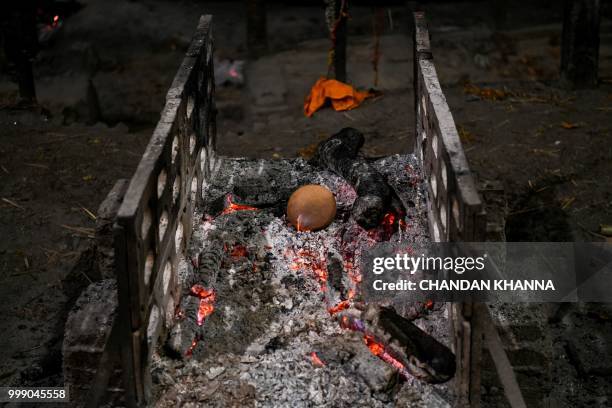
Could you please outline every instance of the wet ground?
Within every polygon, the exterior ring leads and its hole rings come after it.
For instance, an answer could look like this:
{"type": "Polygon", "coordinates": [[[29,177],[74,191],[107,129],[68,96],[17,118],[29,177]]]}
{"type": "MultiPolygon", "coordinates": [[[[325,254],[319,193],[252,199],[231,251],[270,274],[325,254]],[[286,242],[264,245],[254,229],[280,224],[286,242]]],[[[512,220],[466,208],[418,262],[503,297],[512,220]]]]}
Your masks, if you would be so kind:
{"type": "MultiPolygon", "coordinates": [[[[83,276],[74,265],[91,261],[81,252],[89,247],[97,207],[117,178],[130,178],[163,106],[164,96],[194,30],[199,13],[214,13],[217,58],[246,58],[244,19],[231,4],[153,1],[129,2],[88,0],[78,13],[68,18],[54,40],[39,55],[34,66],[41,109],[16,109],[17,89],[4,71],[0,81],[0,280],[3,286],[1,330],[11,334],[0,339],[0,383],[5,384],[62,384],[59,351],[66,310],[71,300],[92,277],[83,276]],[[89,79],[99,97],[100,122],[90,126],[88,95],[92,95],[89,79]]],[[[612,222],[612,148],[609,142],[612,130],[612,44],[610,12],[604,9],[600,55],[600,86],[595,90],[569,91],[557,87],[561,7],[554,2],[530,2],[527,9],[514,5],[506,21],[500,21],[493,9],[482,4],[461,3],[474,12],[462,15],[449,5],[427,5],[436,66],[470,163],[479,180],[504,191],[495,203],[507,240],[599,240],[598,224],[612,222]]],[[[221,153],[268,158],[308,156],[314,144],[345,126],[357,127],[367,136],[366,153],[375,156],[412,150],[412,66],[407,7],[388,9],[380,50],[377,86],[383,94],[351,112],[339,113],[326,109],[307,119],[302,114],[303,99],[312,84],[326,72],[328,40],[321,8],[272,6],[268,11],[270,54],[245,65],[247,83],[242,87],[218,86],[217,94],[219,112],[218,137],[221,153]]],[[[357,6],[351,11],[348,76],[360,88],[374,87],[372,9],[357,6]]],[[[572,309],[567,327],[592,315],[586,308],[572,309]]],[[[580,384],[582,376],[570,363],[565,373],[580,384]]]]}

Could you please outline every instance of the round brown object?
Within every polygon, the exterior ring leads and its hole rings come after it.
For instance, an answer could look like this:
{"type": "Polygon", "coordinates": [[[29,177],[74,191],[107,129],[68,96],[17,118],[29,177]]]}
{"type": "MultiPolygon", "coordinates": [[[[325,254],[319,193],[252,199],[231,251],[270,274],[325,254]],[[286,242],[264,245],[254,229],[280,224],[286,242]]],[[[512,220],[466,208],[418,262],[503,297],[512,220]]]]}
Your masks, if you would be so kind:
{"type": "Polygon", "coordinates": [[[287,218],[292,225],[299,231],[308,231],[321,229],[329,225],[334,219],[336,212],[336,202],[333,193],[325,187],[318,185],[306,185],[299,188],[290,196],[287,207],[287,218]]]}

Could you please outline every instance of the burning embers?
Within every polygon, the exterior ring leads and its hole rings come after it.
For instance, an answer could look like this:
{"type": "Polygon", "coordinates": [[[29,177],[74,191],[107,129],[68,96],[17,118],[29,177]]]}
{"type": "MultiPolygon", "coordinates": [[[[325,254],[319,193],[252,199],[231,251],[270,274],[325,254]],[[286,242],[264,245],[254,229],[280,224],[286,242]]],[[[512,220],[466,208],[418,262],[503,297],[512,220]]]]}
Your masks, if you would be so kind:
{"type": "MultiPolygon", "coordinates": [[[[337,254],[330,248],[318,245],[317,235],[303,232],[300,236],[304,241],[304,248],[295,251],[285,250],[285,257],[291,260],[290,269],[307,273],[318,281],[328,313],[342,328],[363,334],[363,339],[370,352],[397,370],[403,378],[415,377],[421,380],[432,383],[445,382],[453,376],[455,367],[454,356],[450,350],[391,309],[370,306],[366,307],[360,300],[358,294],[361,277],[357,263],[360,257],[355,255],[362,249],[376,243],[375,239],[390,239],[404,224],[400,223],[401,218],[395,213],[390,213],[383,218],[380,234],[372,234],[372,230],[366,231],[357,225],[342,234],[341,251],[337,254]],[[396,346],[389,346],[392,341],[396,346]]],[[[413,319],[433,309],[433,301],[412,306],[416,313],[410,314],[413,319]]],[[[310,355],[314,365],[319,365],[316,352],[310,355]]]]}
{"type": "Polygon", "coordinates": [[[247,205],[240,204],[234,202],[234,196],[231,194],[227,194],[225,200],[225,205],[221,215],[225,215],[233,213],[239,211],[258,211],[259,209],[255,207],[247,205]]]}
{"type": "Polygon", "coordinates": [[[199,305],[196,322],[198,326],[202,326],[203,323],[207,316],[213,313],[214,309],[214,303],[216,299],[215,292],[211,289],[207,289],[200,285],[197,284],[192,286],[190,293],[193,296],[197,297],[199,300],[199,305]]]}
{"type": "Polygon", "coordinates": [[[310,358],[312,362],[312,364],[318,367],[324,367],[325,365],[325,364],[320,358],[317,353],[313,351],[313,352],[310,353],[310,358]]]}
{"type": "MultiPolygon", "coordinates": [[[[189,294],[193,297],[197,298],[199,301],[196,314],[196,322],[197,326],[202,326],[206,318],[212,314],[214,310],[214,304],[216,300],[216,296],[213,289],[208,289],[198,284],[196,284],[191,287],[189,294]]],[[[200,333],[196,333],[184,354],[187,357],[191,357],[198,344],[202,339],[202,335],[200,333]]],[[[183,320],[187,317],[184,310],[178,307],[175,313],[175,319],[179,320],[183,320]]]]}
{"type": "Polygon", "coordinates": [[[404,378],[408,379],[410,376],[404,365],[389,353],[383,343],[376,341],[372,335],[364,335],[364,341],[370,352],[382,360],[394,367],[404,378]]]}
{"type": "MultiPolygon", "coordinates": [[[[419,209],[408,205],[387,207],[375,226],[364,229],[349,210],[357,195],[349,182],[326,170],[317,169],[299,161],[238,161],[225,163],[206,191],[205,213],[199,226],[195,226],[192,247],[198,252],[190,254],[183,280],[186,287],[180,308],[185,316],[179,323],[183,329],[173,329],[168,344],[174,355],[193,356],[189,367],[206,367],[222,364],[225,370],[218,382],[237,384],[246,381],[257,390],[256,399],[263,406],[286,405],[300,406],[298,396],[304,401],[326,401],[328,391],[345,396],[350,403],[360,400],[371,402],[377,392],[391,398],[398,376],[422,379],[426,382],[438,382],[450,378],[449,353],[435,346],[432,353],[420,351],[429,348],[425,334],[406,319],[440,311],[425,304],[415,306],[416,314],[374,309],[364,304],[360,290],[361,281],[360,264],[362,252],[384,240],[414,243],[427,239],[423,228],[427,219],[419,219],[419,209]],[[298,231],[283,215],[289,195],[301,184],[322,184],[336,195],[338,214],[327,228],[315,231],[298,231]],[[308,397],[309,387],[320,388],[322,394],[308,397]],[[249,184],[236,189],[234,184],[249,179],[249,184]],[[386,319],[401,327],[396,332],[386,319]],[[283,395],[275,391],[282,385],[283,395]],[[440,365],[436,355],[446,362],[440,365]]],[[[401,179],[403,183],[411,183],[404,169],[413,159],[399,156],[385,159],[384,169],[376,162],[370,162],[392,185],[401,179]]],[[[406,187],[407,195],[400,195],[401,203],[418,202],[416,190],[406,187]]]]}
{"type": "MultiPolygon", "coordinates": [[[[325,291],[328,275],[326,262],[324,256],[314,251],[305,249],[299,249],[292,257],[292,262],[290,265],[290,269],[296,271],[311,271],[321,286],[321,290],[325,291]]],[[[291,257],[291,250],[287,250],[287,254],[291,257]]]]}

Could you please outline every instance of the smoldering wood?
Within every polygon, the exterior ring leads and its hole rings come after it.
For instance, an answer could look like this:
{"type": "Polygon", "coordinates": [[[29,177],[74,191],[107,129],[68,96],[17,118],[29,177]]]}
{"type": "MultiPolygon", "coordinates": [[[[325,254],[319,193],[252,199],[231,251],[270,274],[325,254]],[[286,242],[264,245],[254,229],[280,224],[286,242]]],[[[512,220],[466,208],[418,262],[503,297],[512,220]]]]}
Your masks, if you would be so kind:
{"type": "Polygon", "coordinates": [[[327,252],[327,261],[328,283],[332,290],[334,290],[338,292],[343,301],[346,297],[346,286],[342,278],[347,275],[344,270],[342,256],[334,252],[327,252]]]}
{"type": "Polygon", "coordinates": [[[370,331],[394,351],[400,353],[407,370],[418,379],[431,383],[443,383],[454,377],[456,366],[455,356],[451,350],[407,319],[401,316],[391,308],[374,305],[369,305],[363,313],[362,317],[366,323],[366,331],[370,331]]]}
{"type": "Polygon", "coordinates": [[[252,162],[240,160],[240,168],[236,169],[237,175],[233,180],[230,189],[220,188],[217,193],[209,191],[208,198],[203,209],[206,214],[217,215],[227,206],[227,193],[231,193],[233,202],[251,206],[271,212],[278,217],[284,214],[289,197],[299,186],[313,182],[312,177],[313,169],[303,161],[292,163],[280,160],[264,162],[260,160],[252,162]]]}
{"type": "Polygon", "coordinates": [[[368,229],[379,225],[392,200],[393,193],[382,175],[372,167],[366,159],[359,155],[359,151],[363,145],[365,140],[363,134],[354,128],[344,128],[337,133],[319,144],[313,158],[310,163],[321,168],[327,169],[346,179],[355,189],[358,196],[352,207],[352,216],[362,227],[368,229]]]}

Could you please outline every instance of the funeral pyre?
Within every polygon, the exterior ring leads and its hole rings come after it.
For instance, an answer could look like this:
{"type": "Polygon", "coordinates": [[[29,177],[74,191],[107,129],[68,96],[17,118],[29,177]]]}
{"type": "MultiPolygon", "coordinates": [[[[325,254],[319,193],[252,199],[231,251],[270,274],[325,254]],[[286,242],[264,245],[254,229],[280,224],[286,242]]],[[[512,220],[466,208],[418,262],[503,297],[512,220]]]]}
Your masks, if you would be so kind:
{"type": "Polygon", "coordinates": [[[375,160],[366,159],[357,154],[364,140],[357,132],[356,137],[361,140],[347,156],[346,141],[356,140],[340,136],[341,143],[330,139],[337,152],[330,153],[330,143],[320,145],[316,157],[309,162],[299,159],[273,161],[217,158],[212,175],[202,190],[206,204],[198,210],[188,258],[181,261],[180,276],[184,291],[168,339],[154,354],[152,366],[156,406],[260,406],[264,407],[349,406],[447,406],[452,397],[448,380],[455,374],[454,356],[448,348],[449,333],[443,305],[430,302],[407,304],[365,304],[360,293],[360,260],[362,252],[382,241],[421,243],[428,241],[424,187],[418,160],[413,155],[396,155],[375,160]],[[322,185],[333,193],[337,207],[335,219],[330,225],[317,231],[300,231],[286,220],[286,206],[291,192],[306,184],[322,185]],[[379,193],[382,185],[359,185],[359,180],[384,184],[389,198],[373,211],[356,208],[359,201],[366,207],[378,199],[367,196],[379,193]]]}

